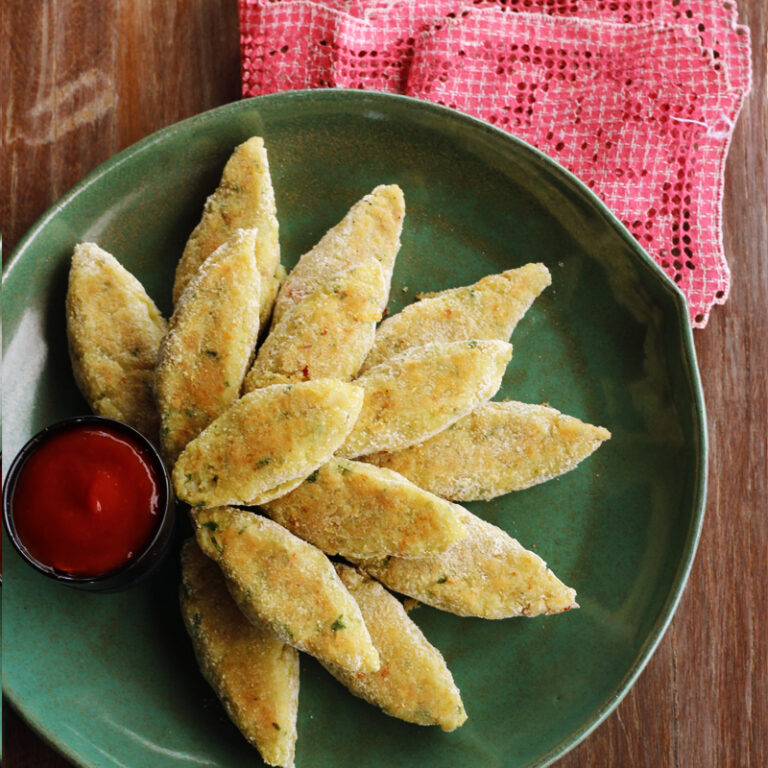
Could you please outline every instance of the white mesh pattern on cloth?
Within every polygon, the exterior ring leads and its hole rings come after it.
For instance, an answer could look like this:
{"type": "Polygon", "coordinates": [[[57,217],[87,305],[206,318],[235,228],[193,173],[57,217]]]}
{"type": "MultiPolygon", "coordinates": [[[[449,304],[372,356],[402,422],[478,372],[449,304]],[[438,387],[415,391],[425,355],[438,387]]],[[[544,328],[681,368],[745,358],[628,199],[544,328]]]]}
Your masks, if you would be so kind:
{"type": "Polygon", "coordinates": [[[484,119],[533,144],[568,168],[593,189],[686,294],[694,326],[704,327],[712,306],[727,299],[730,275],[723,250],[721,229],[724,162],[733,128],[751,80],[748,30],[736,23],[736,3],[699,0],[328,0],[322,3],[303,0],[240,0],[244,97],[299,88],[345,87],[403,93],[452,107],[484,119]]]}

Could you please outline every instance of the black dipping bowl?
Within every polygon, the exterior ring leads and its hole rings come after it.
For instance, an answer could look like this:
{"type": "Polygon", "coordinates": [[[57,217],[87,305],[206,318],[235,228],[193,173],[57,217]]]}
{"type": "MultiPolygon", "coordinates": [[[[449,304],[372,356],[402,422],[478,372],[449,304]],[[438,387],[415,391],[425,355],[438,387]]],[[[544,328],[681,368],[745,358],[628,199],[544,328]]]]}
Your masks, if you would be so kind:
{"type": "Polygon", "coordinates": [[[69,418],[44,428],[29,440],[14,459],[7,474],[3,489],[3,519],[9,538],[20,555],[32,568],[64,585],[78,589],[96,592],[118,592],[137,585],[155,571],[167,555],[172,541],[175,522],[175,507],[167,470],[158,452],[151,442],[135,429],[121,422],[104,417],[90,415],[69,418]],[[29,553],[17,534],[13,511],[14,492],[22,469],[26,462],[40,447],[43,443],[55,435],[83,426],[97,428],[101,427],[127,436],[143,447],[156,473],[160,497],[158,506],[160,519],[155,532],[141,552],[128,562],[114,570],[96,575],[82,576],[71,575],[40,562],[29,553]]]}

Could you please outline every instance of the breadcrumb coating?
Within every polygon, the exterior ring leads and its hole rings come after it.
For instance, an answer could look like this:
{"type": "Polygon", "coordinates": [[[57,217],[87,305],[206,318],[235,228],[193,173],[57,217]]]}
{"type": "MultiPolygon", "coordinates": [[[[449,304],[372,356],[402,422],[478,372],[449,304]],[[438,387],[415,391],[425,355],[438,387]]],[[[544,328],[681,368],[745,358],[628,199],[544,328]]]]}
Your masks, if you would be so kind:
{"type": "Polygon", "coordinates": [[[359,462],[336,457],[319,468],[295,490],[263,506],[267,514],[296,535],[312,543],[328,554],[357,557],[374,557],[392,554],[409,557],[441,552],[466,533],[452,504],[423,490],[395,472],[359,462]]]}
{"type": "Polygon", "coordinates": [[[173,292],[174,305],[178,302],[186,286],[206,259],[239,229],[256,229],[259,235],[254,244],[254,255],[261,277],[260,310],[260,323],[264,328],[268,322],[276,296],[285,273],[280,263],[279,228],[267,154],[263,139],[255,136],[238,146],[225,165],[220,183],[215,191],[206,201],[201,220],[190,235],[176,270],[173,292]]]}
{"type": "Polygon", "coordinates": [[[577,607],[575,590],[566,586],[556,577],[539,556],[523,548],[521,544],[499,528],[488,523],[456,505],[459,514],[467,529],[467,535],[439,555],[408,559],[393,557],[375,560],[355,561],[370,575],[392,589],[436,608],[459,615],[493,619],[560,613],[577,607]]]}
{"type": "Polygon", "coordinates": [[[395,260],[400,246],[400,237],[405,211],[404,196],[398,185],[381,185],[357,202],[337,225],[330,229],[312,249],[302,256],[285,281],[275,303],[272,322],[274,327],[288,309],[323,287],[330,275],[335,275],[372,258],[378,261],[384,274],[386,289],[377,308],[380,312],[384,311],[388,300],[390,283],[395,260]]]}
{"type": "Polygon", "coordinates": [[[398,313],[384,320],[377,330],[373,348],[361,368],[362,373],[387,359],[412,347],[437,342],[447,342],[474,339],[494,339],[508,341],[516,325],[537,297],[551,282],[550,273],[543,264],[528,264],[522,267],[487,276],[472,285],[451,289],[435,294],[422,294],[419,301],[406,307],[398,313]]]}
{"type": "Polygon", "coordinates": [[[312,655],[355,672],[379,669],[379,659],[357,604],[344,586],[327,557],[317,548],[295,536],[278,524],[251,512],[227,507],[218,507],[193,511],[197,542],[204,553],[219,564],[226,578],[228,589],[247,618],[266,625],[278,639],[312,655]]]}
{"type": "Polygon", "coordinates": [[[297,722],[299,687],[299,658],[297,650],[275,638],[263,624],[253,623],[244,616],[227,590],[225,579],[216,563],[203,554],[193,538],[183,545],[181,556],[181,584],[179,597],[183,621],[191,640],[201,672],[221,701],[230,718],[248,741],[256,747],[267,764],[284,768],[293,768],[297,735],[297,722]]]}
{"type": "Polygon", "coordinates": [[[310,473],[329,460],[351,430],[362,406],[363,391],[355,385],[328,378],[291,385],[276,385],[255,390],[245,395],[214,421],[184,449],[173,469],[172,478],[177,497],[193,506],[215,506],[225,504],[249,504],[257,498],[264,498],[267,492],[293,480],[306,478],[310,473]]]}
{"type": "Polygon", "coordinates": [[[430,344],[413,348],[382,363],[354,381],[365,390],[365,400],[359,417],[351,433],[339,451],[340,455],[351,458],[381,451],[396,451],[423,441],[442,431],[496,393],[512,354],[512,345],[497,340],[471,341],[430,344]]]}
{"type": "Polygon", "coordinates": [[[236,400],[249,364],[259,331],[259,302],[261,278],[253,254],[254,243],[258,235],[255,230],[238,230],[202,264],[180,297],[159,351],[155,379],[155,390],[162,423],[162,445],[167,464],[172,467],[183,448],[236,400]]]}
{"type": "Polygon", "coordinates": [[[159,346],[168,326],[160,312],[139,281],[110,254],[94,243],[81,243],[75,247],[70,269],[66,305],[66,318],[69,353],[76,383],[92,410],[97,414],[122,421],[135,428],[155,443],[158,439],[160,421],[153,394],[153,376],[159,346]]]}
{"type": "Polygon", "coordinates": [[[521,490],[546,481],[572,470],[612,435],[607,429],[586,423],[546,406],[507,401],[485,403],[441,433],[419,444],[400,451],[367,455],[365,461],[397,471],[424,489],[444,498],[456,501],[488,500],[509,492],[521,490]]]}
{"type": "Polygon", "coordinates": [[[379,584],[350,567],[338,564],[336,568],[344,584],[358,603],[380,657],[381,665],[377,671],[365,673],[353,673],[323,661],[325,668],[354,694],[375,705],[391,716],[420,725],[438,725],[445,731],[452,731],[464,723],[467,717],[459,691],[441,653],[430,644],[419,628],[408,616],[402,604],[379,584]]]}

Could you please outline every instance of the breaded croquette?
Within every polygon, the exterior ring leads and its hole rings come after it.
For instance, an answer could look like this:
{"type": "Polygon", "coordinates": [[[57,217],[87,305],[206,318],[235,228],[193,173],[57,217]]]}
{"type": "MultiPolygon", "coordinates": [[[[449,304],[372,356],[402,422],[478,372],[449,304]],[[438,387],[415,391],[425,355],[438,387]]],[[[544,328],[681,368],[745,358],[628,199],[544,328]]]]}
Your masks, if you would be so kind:
{"type": "Polygon", "coordinates": [[[346,382],[352,379],[371,348],[377,323],[381,318],[380,304],[388,289],[380,264],[372,257],[364,262],[335,276],[322,288],[287,310],[273,327],[261,347],[245,381],[245,391],[272,384],[323,378],[336,378],[346,382]]]}
{"type": "Polygon", "coordinates": [[[258,336],[259,316],[260,275],[253,255],[254,243],[258,236],[255,230],[237,230],[234,235],[215,251],[200,267],[180,297],[159,351],[155,380],[155,390],[162,423],[162,446],[167,463],[171,467],[184,447],[237,399],[258,336]]]}
{"type": "Polygon", "coordinates": [[[258,233],[253,252],[261,278],[260,309],[260,324],[266,328],[284,271],[281,265],[276,208],[267,155],[262,137],[252,137],[235,149],[225,166],[221,180],[216,190],[206,201],[202,217],[190,236],[176,270],[173,292],[174,305],[178,302],[185,287],[206,259],[239,229],[256,229],[258,233]]]}
{"type": "Polygon", "coordinates": [[[440,432],[490,398],[498,391],[506,366],[512,355],[512,345],[496,340],[471,341],[430,344],[413,348],[382,363],[354,381],[366,391],[363,408],[353,430],[340,449],[338,454],[350,458],[380,451],[395,451],[423,441],[440,432]]]}
{"type": "Polygon", "coordinates": [[[224,577],[216,563],[203,554],[193,538],[182,547],[180,602],[183,620],[191,639],[201,672],[221,701],[228,715],[248,741],[256,747],[267,764],[284,768],[293,768],[296,741],[299,686],[299,659],[297,650],[276,638],[263,626],[247,620],[227,590],[224,577]]]}
{"type": "Polygon", "coordinates": [[[508,341],[514,328],[536,298],[551,282],[550,273],[543,264],[528,264],[522,267],[487,276],[472,285],[448,290],[425,297],[384,321],[377,330],[373,348],[361,368],[362,373],[387,359],[412,347],[437,342],[445,342],[475,339],[494,339],[508,341]]]}
{"type": "Polygon", "coordinates": [[[572,470],[611,436],[609,430],[586,423],[546,406],[510,401],[485,403],[444,431],[421,443],[397,452],[367,455],[365,461],[395,470],[426,490],[447,499],[458,501],[488,500],[509,492],[524,489],[572,470]]]}
{"type": "Polygon", "coordinates": [[[379,557],[391,554],[410,557],[441,552],[466,533],[452,504],[424,491],[395,472],[359,462],[336,457],[315,471],[295,490],[264,505],[264,509],[271,518],[301,538],[314,544],[327,554],[355,557],[379,557]]]}
{"type": "Polygon", "coordinates": [[[111,255],[93,243],[83,243],[75,247],[70,270],[66,306],[66,316],[69,350],[75,381],[94,413],[125,422],[155,442],[159,435],[159,418],[152,389],[153,375],[159,345],[168,325],[137,279],[132,275],[111,255]]]}
{"type": "Polygon", "coordinates": [[[193,506],[215,506],[225,504],[249,504],[258,497],[267,502],[266,492],[298,478],[306,478],[317,468],[329,460],[351,430],[362,406],[363,392],[359,386],[330,379],[319,379],[290,385],[276,385],[255,390],[245,395],[213,422],[183,450],[172,472],[173,484],[178,497],[193,506]]]}
{"type": "Polygon", "coordinates": [[[397,185],[382,186],[377,187],[354,205],[340,222],[326,233],[312,249],[302,256],[282,286],[275,303],[272,323],[274,327],[289,308],[325,286],[329,278],[371,258],[379,262],[384,275],[386,288],[377,309],[383,313],[388,300],[390,282],[396,256],[400,246],[400,237],[405,211],[403,192],[397,185]]]}
{"type": "Polygon", "coordinates": [[[459,691],[441,653],[429,643],[419,628],[408,616],[401,603],[375,581],[344,565],[336,565],[337,570],[343,582],[358,604],[381,660],[381,668],[375,672],[353,673],[323,661],[325,668],[354,694],[379,707],[389,715],[418,725],[438,725],[445,731],[452,731],[464,723],[467,718],[459,691]]]}
{"type": "Polygon", "coordinates": [[[525,549],[505,532],[456,505],[468,534],[439,555],[408,559],[393,557],[375,560],[356,561],[366,572],[390,588],[439,609],[459,615],[494,619],[559,613],[577,607],[574,590],[566,586],[556,577],[539,556],[525,549]]]}
{"type": "Polygon", "coordinates": [[[277,638],[307,653],[355,672],[373,671],[379,668],[379,659],[357,605],[342,583],[329,560],[319,549],[295,536],[278,524],[251,512],[227,507],[193,510],[197,541],[203,552],[218,563],[227,580],[228,589],[247,618],[266,625],[277,638]]]}

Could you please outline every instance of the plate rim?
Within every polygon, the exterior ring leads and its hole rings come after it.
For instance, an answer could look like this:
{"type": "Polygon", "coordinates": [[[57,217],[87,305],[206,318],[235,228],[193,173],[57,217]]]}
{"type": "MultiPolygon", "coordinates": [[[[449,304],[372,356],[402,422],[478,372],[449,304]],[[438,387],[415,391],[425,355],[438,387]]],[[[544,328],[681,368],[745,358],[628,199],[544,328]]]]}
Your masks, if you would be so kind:
{"type": "MultiPolygon", "coordinates": [[[[529,764],[527,768],[545,768],[569,752],[596,730],[617,707],[631,689],[650,660],[670,625],[688,581],[702,531],[707,497],[708,463],[708,435],[705,403],[686,298],[680,289],[636,240],[618,218],[586,184],[557,161],[526,141],[486,121],[455,109],[400,94],[340,88],[283,91],[230,102],[194,115],[166,126],[130,145],[97,166],[63,195],[36,220],[15,247],[2,268],[2,284],[11,277],[12,271],[41,230],[68,204],[104,176],[168,137],[222,115],[268,106],[270,102],[335,101],[340,98],[385,104],[392,102],[405,104],[407,109],[421,109],[470,126],[497,139],[509,141],[578,191],[622,238],[634,255],[671,298],[680,326],[676,333],[682,353],[681,365],[691,391],[694,414],[693,423],[698,439],[691,447],[696,452],[691,518],[681,557],[672,580],[671,588],[655,622],[624,676],[616,683],[613,693],[601,708],[595,710],[585,723],[566,734],[554,747],[529,764]]],[[[20,693],[7,685],[3,671],[3,694],[16,711],[41,738],[58,753],[81,768],[96,768],[73,747],[61,739],[28,710],[20,693]]]]}

